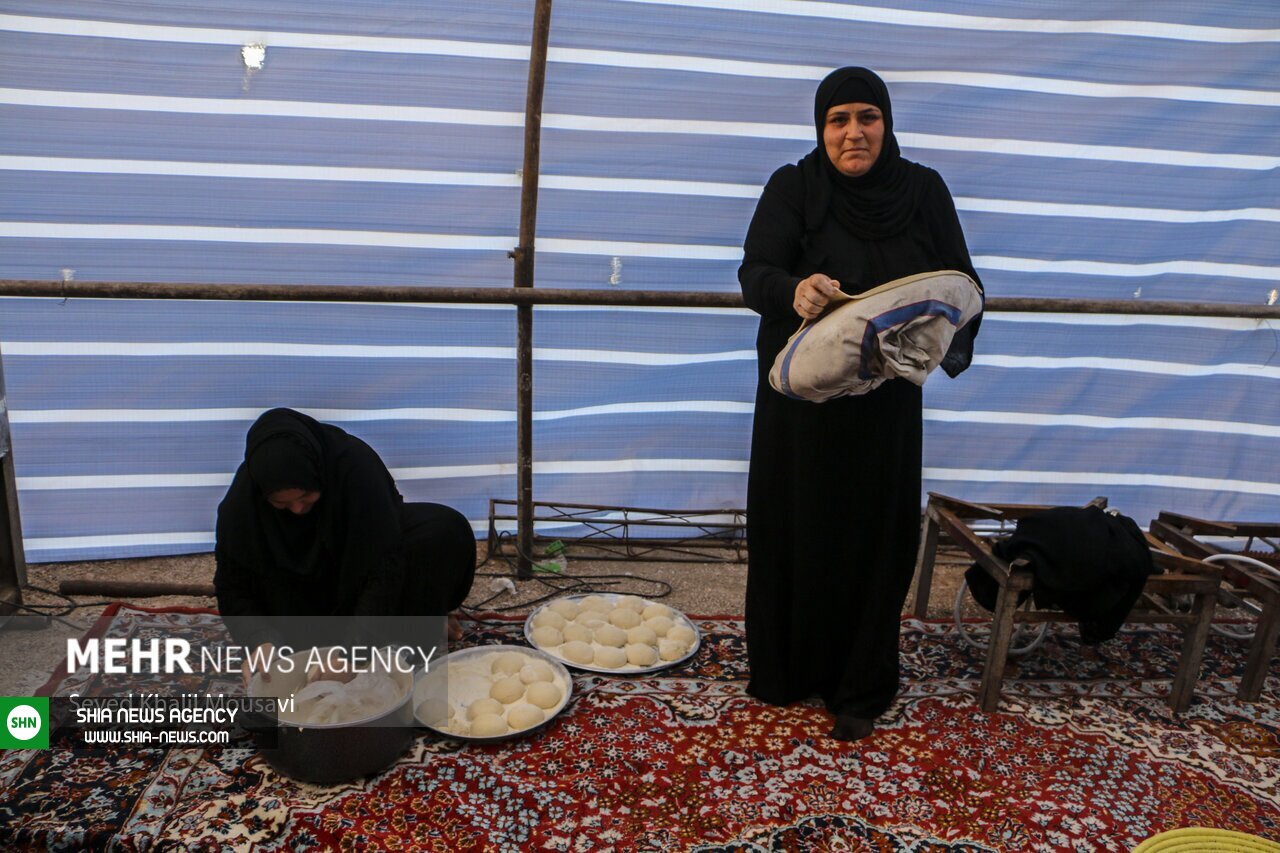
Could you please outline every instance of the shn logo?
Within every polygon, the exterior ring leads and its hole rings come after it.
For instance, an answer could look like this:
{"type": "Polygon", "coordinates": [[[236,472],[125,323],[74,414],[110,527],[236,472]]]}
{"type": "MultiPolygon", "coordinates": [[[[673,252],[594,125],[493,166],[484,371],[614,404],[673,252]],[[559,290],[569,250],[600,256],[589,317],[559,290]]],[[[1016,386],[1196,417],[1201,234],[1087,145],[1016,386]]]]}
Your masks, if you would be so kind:
{"type": "Polygon", "coordinates": [[[0,716],[4,721],[4,728],[0,733],[0,748],[15,749],[47,748],[49,744],[49,699],[45,697],[0,697],[0,716]]]}

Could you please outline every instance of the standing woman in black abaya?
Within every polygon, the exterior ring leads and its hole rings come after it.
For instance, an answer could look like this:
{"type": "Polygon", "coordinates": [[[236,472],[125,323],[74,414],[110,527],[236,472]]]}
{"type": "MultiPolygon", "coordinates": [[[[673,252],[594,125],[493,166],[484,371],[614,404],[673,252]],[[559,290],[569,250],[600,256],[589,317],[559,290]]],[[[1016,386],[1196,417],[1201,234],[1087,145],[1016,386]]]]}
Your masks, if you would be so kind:
{"type": "MultiPolygon", "coordinates": [[[[853,295],[907,275],[946,269],[962,271],[977,281],[950,193],[937,172],[902,158],[894,135],[891,102],[883,80],[865,68],[841,68],[820,83],[813,105],[817,147],[797,164],[782,166],[768,181],[749,227],[739,277],[747,306],[762,315],[757,338],[758,376],[747,500],[749,557],[746,628],[751,677],[747,692],[765,702],[782,705],[818,696],[836,718],[831,736],[849,741],[868,736],[897,693],[899,616],[912,575],[920,523],[922,389],[898,377],[865,394],[816,403],[788,398],[769,387],[768,374],[778,352],[803,320],[819,316],[837,289],[853,295]]],[[[941,367],[952,377],[968,367],[979,320],[958,331],[941,367]]]]}

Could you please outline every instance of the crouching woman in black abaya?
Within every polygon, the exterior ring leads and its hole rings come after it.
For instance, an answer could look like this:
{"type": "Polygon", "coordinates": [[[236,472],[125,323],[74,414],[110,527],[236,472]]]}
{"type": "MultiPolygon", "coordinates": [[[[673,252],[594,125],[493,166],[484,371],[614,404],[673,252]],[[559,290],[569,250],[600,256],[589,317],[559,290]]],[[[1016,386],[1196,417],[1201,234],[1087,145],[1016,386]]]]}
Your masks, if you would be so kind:
{"type": "MultiPolygon", "coordinates": [[[[281,408],[265,412],[248,431],[244,460],[217,512],[215,587],[219,609],[237,642],[251,649],[294,639],[273,633],[270,617],[311,616],[323,617],[444,616],[459,607],[469,592],[475,569],[475,538],[469,523],[460,513],[446,506],[428,503],[405,503],[384,463],[370,446],[341,429],[292,410],[281,408]]],[[[450,640],[462,636],[455,618],[449,617],[450,640]]],[[[295,625],[306,620],[285,620],[295,625]]]]}

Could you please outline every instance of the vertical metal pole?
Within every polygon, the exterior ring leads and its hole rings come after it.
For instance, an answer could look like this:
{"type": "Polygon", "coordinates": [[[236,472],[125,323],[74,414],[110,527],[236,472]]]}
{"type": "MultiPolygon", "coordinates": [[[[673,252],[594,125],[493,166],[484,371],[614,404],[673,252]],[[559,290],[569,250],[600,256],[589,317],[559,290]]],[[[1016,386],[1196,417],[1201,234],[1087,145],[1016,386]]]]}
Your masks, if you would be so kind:
{"type": "Polygon", "coordinates": [[[22,603],[21,587],[27,583],[25,555],[23,545],[7,410],[7,400],[4,388],[2,359],[0,359],[0,626],[4,625],[18,611],[15,606],[22,603]]]}
{"type": "MultiPolygon", "coordinates": [[[[526,104],[519,242],[514,251],[514,287],[534,287],[534,267],[537,200],[540,153],[540,133],[552,0],[537,0],[532,31],[526,104]]],[[[532,578],[533,522],[533,431],[532,427],[533,399],[533,310],[531,305],[519,305],[517,309],[517,545],[517,577],[532,578]]]]}

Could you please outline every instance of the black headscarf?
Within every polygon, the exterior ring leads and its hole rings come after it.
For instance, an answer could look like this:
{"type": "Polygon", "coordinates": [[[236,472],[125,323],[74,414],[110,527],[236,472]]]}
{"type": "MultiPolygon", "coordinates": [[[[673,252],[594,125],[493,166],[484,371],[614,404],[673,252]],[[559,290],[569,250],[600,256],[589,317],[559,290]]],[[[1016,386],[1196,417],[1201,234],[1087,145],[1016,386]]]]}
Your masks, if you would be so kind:
{"type": "Polygon", "coordinates": [[[853,236],[865,240],[877,240],[897,234],[907,227],[919,206],[924,180],[922,170],[910,161],[903,159],[893,129],[892,107],[887,88],[879,76],[865,67],[845,67],[832,72],[820,84],[815,95],[814,112],[817,147],[799,163],[806,186],[805,230],[815,233],[830,214],[853,236]],[[866,174],[853,178],[840,173],[827,155],[823,136],[827,111],[834,105],[859,102],[875,104],[883,114],[885,132],[879,157],[866,174]]]}
{"type": "Polygon", "coordinates": [[[249,430],[246,440],[245,458],[220,509],[220,521],[225,510],[229,522],[219,532],[219,541],[249,555],[254,563],[270,562],[296,575],[311,575],[317,570],[321,558],[323,522],[333,503],[332,497],[326,501],[324,475],[324,436],[322,425],[310,417],[289,409],[273,409],[263,414],[249,430]],[[289,511],[271,507],[266,498],[271,494],[287,488],[321,492],[321,498],[307,514],[299,516],[289,511]]]}

